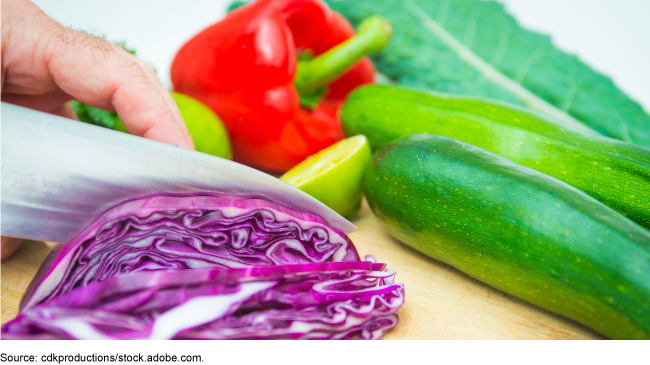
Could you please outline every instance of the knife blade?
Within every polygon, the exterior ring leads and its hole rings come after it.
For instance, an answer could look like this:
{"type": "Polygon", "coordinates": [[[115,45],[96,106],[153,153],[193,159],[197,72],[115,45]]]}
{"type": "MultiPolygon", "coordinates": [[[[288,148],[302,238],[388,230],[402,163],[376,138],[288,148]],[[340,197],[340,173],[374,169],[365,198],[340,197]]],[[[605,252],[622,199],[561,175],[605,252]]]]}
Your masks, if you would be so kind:
{"type": "Polygon", "coordinates": [[[228,160],[108,129],[2,102],[1,110],[1,234],[9,236],[66,243],[113,205],[130,198],[160,192],[174,193],[178,192],[205,191],[261,196],[299,210],[312,212],[320,215],[332,225],[346,233],[354,231],[357,227],[317,200],[296,188],[268,174],[228,160]]]}

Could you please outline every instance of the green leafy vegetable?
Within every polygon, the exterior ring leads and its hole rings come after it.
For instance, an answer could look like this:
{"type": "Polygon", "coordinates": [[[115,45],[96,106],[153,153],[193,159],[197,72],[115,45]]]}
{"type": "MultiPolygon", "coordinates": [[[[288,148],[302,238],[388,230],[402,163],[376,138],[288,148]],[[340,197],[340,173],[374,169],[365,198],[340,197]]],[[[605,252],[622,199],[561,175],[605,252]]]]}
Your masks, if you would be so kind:
{"type": "Polygon", "coordinates": [[[234,1],[228,6],[227,11],[228,12],[229,12],[249,3],[251,1],[247,1],[237,0],[235,1],[234,1]]]}
{"type": "Polygon", "coordinates": [[[121,41],[114,42],[114,44],[122,48],[128,52],[133,55],[136,55],[136,50],[127,46],[126,41],[123,40],[121,41]]]}
{"type": "Polygon", "coordinates": [[[597,73],[574,56],[563,53],[552,45],[550,38],[521,28],[513,17],[507,14],[501,4],[492,1],[462,0],[429,1],[423,0],[384,0],[380,2],[365,0],[325,0],[331,7],[345,16],[356,26],[370,15],[380,15],[389,19],[394,27],[393,41],[381,52],[373,56],[377,70],[399,84],[447,92],[493,98],[538,110],[568,124],[581,127],[582,123],[604,135],[650,148],[650,116],[636,103],[615,87],[610,79],[597,73]]]}
{"type": "Polygon", "coordinates": [[[116,112],[110,112],[99,109],[79,102],[74,99],[71,103],[74,110],[79,120],[84,122],[101,126],[112,129],[114,129],[117,122],[119,118],[116,112]]]}

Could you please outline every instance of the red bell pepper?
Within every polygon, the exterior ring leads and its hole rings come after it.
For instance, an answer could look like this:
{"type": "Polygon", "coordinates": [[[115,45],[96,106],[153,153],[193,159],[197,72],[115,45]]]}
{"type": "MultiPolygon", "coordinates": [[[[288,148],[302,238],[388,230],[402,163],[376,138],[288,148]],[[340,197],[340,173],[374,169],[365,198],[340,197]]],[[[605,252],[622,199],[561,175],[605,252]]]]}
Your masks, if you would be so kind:
{"type": "Polygon", "coordinates": [[[388,42],[391,32],[390,24],[383,18],[374,17],[361,24],[357,37],[348,21],[319,0],[259,0],[232,11],[222,20],[204,30],[189,41],[180,49],[172,64],[171,77],[175,90],[198,99],[213,109],[224,121],[232,139],[234,160],[264,170],[278,172],[286,171],[310,155],[343,138],[337,111],[345,96],[358,85],[374,82],[375,68],[365,54],[383,48],[388,42]]]}

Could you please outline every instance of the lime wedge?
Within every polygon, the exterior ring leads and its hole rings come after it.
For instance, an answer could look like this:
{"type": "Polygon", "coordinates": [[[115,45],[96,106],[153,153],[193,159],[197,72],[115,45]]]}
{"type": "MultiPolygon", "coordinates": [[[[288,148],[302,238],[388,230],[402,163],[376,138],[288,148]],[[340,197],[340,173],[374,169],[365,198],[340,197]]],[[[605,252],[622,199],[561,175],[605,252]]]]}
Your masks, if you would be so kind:
{"type": "Polygon", "coordinates": [[[362,194],[361,181],[364,170],[371,160],[371,149],[365,136],[359,135],[343,140],[307,158],[280,177],[280,179],[304,191],[328,206],[341,215],[349,217],[356,215],[359,211],[362,194]]]}
{"type": "Polygon", "coordinates": [[[171,92],[172,97],[178,105],[180,112],[191,135],[197,151],[228,159],[232,159],[232,152],[228,132],[219,117],[207,106],[194,98],[175,92],[171,92]]]}

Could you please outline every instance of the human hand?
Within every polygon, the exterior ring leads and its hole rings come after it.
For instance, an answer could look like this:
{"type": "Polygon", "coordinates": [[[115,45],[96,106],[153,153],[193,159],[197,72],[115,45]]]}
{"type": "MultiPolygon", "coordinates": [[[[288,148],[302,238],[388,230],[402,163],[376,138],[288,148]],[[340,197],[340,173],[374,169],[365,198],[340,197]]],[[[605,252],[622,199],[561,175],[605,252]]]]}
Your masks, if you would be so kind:
{"type": "MultiPolygon", "coordinates": [[[[7,102],[58,115],[77,119],[69,101],[74,99],[86,104],[106,110],[117,112],[127,130],[132,134],[194,150],[192,139],[175,103],[150,66],[119,47],[98,37],[65,27],[49,17],[32,2],[24,0],[2,0],[2,59],[1,100],[7,102]]],[[[12,254],[18,246],[15,241],[2,237],[2,260],[12,254]]]]}

